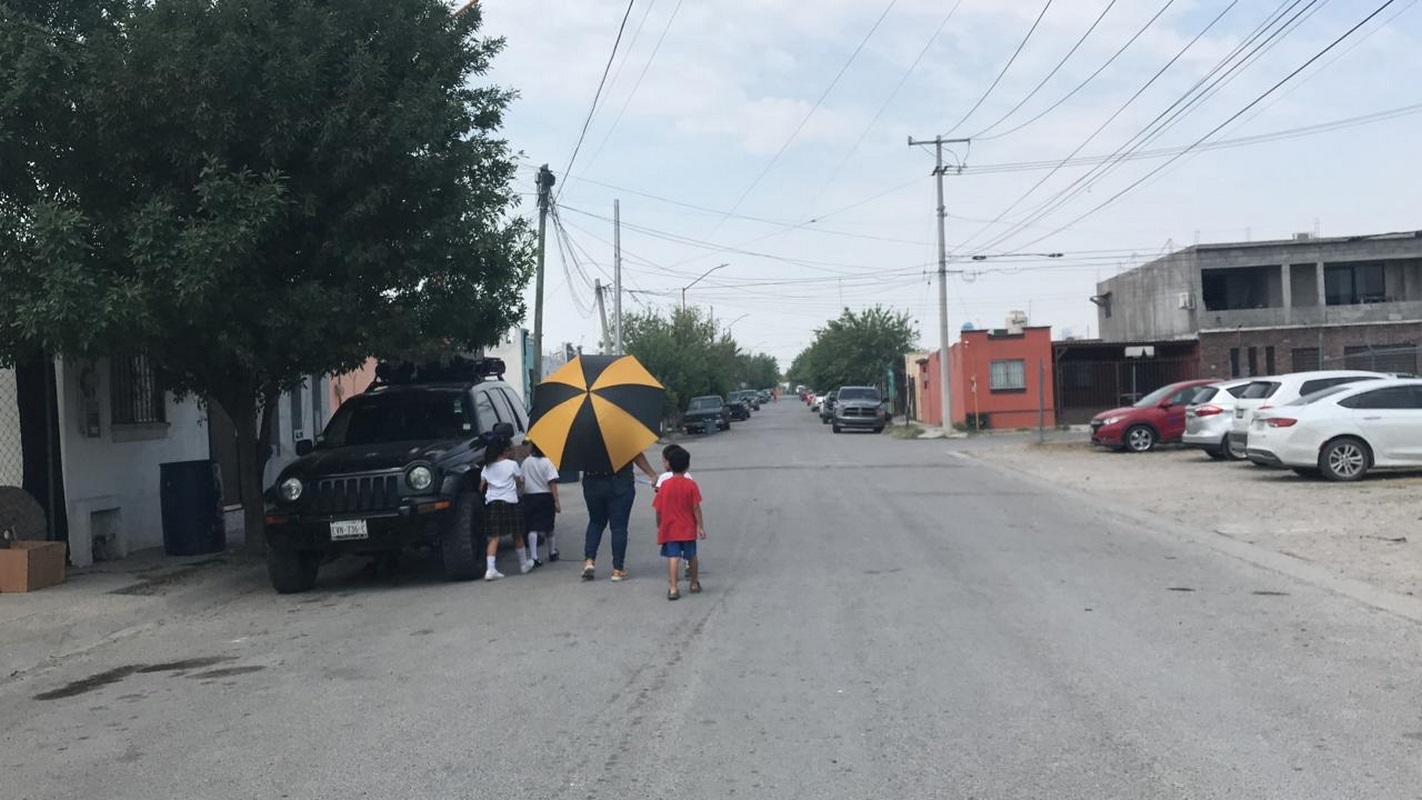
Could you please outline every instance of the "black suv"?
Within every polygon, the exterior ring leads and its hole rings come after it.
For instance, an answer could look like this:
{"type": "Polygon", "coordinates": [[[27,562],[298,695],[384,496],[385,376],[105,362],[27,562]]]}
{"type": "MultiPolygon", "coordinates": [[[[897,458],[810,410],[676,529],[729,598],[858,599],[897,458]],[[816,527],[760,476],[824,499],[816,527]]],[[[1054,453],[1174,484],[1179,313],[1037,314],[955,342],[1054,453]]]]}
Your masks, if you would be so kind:
{"type": "Polygon", "coordinates": [[[692,398],[683,417],[683,427],[686,432],[710,433],[714,430],[728,431],[731,427],[731,420],[728,409],[722,397],[714,395],[692,398]]]}
{"type": "Polygon", "coordinates": [[[453,366],[397,367],[380,364],[376,380],[365,392],[342,403],[316,442],[297,442],[298,459],[283,469],[265,497],[269,579],[278,593],[304,592],[313,587],[321,563],[347,553],[391,558],[410,546],[438,549],[446,576],[455,580],[469,580],[483,573],[485,542],[480,525],[482,504],[478,481],[487,443],[500,434],[511,439],[520,452],[529,423],[524,408],[512,388],[502,381],[503,363],[495,359],[457,361],[453,366]]]}

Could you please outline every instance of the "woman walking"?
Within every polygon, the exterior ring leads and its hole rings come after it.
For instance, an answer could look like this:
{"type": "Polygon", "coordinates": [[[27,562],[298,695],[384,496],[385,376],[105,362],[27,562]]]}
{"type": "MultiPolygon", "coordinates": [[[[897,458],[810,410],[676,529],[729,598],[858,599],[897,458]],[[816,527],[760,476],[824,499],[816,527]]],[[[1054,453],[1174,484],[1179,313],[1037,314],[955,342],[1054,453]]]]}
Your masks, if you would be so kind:
{"type": "Polygon", "coordinates": [[[585,472],[582,481],[583,493],[589,517],[585,540],[585,562],[581,575],[582,580],[590,581],[596,578],[596,563],[604,531],[610,527],[613,565],[611,576],[612,582],[621,582],[629,577],[625,567],[630,515],[635,502],[635,482],[634,467],[641,469],[654,486],[659,476],[644,455],[640,452],[630,464],[613,473],[585,472]]]}

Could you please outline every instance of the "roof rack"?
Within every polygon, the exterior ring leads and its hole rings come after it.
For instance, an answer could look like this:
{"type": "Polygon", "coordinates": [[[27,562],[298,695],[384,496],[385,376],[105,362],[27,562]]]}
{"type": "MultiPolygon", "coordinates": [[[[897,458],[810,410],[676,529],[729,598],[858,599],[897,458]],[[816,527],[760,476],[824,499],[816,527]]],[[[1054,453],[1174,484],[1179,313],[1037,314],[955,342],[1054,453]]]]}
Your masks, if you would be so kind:
{"type": "Polygon", "coordinates": [[[421,363],[407,362],[379,362],[376,367],[376,378],[367,390],[386,386],[457,382],[479,382],[489,379],[503,380],[506,369],[504,360],[496,358],[458,356],[446,363],[435,361],[421,363]]]}

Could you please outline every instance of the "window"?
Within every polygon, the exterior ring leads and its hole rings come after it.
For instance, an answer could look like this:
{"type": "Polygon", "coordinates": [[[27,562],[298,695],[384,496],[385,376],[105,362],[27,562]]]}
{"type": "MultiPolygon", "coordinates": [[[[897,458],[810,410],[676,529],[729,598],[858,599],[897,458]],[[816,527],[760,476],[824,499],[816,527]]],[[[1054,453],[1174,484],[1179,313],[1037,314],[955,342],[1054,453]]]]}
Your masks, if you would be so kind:
{"type": "Polygon", "coordinates": [[[356,396],[342,404],[335,413],[324,435],[323,446],[336,448],[345,446],[428,440],[460,439],[470,436],[471,428],[465,400],[461,393],[450,391],[432,391],[356,396]]]}
{"type": "Polygon", "coordinates": [[[1275,348],[1272,346],[1267,346],[1264,348],[1265,354],[1265,375],[1274,375],[1276,366],[1275,359],[1275,348]]]}
{"type": "Polygon", "coordinates": [[[119,425],[152,424],[166,422],[164,392],[158,385],[155,372],[145,356],[114,357],[110,362],[111,382],[112,424],[119,425]]]}
{"type": "Polygon", "coordinates": [[[1249,377],[1259,376],[1258,351],[1256,347],[1249,347],[1247,351],[1248,363],[1249,377]]]}
{"type": "Polygon", "coordinates": [[[525,425],[521,415],[515,411],[516,399],[511,392],[497,388],[489,390],[488,394],[491,398],[496,413],[500,421],[510,423],[519,432],[525,432],[525,425]]]}
{"type": "Polygon", "coordinates": [[[1384,372],[1414,374],[1417,370],[1417,359],[1416,346],[1410,343],[1403,343],[1394,345],[1374,346],[1368,345],[1344,347],[1344,368],[1349,369],[1367,370],[1384,372]]]}
{"type": "Polygon", "coordinates": [[[306,438],[303,409],[302,396],[306,388],[304,384],[295,388],[289,393],[289,407],[293,440],[298,441],[306,438]]]}
{"type": "Polygon", "coordinates": [[[1387,301],[1384,265],[1378,261],[1352,264],[1325,266],[1325,288],[1327,305],[1354,305],[1383,302],[1387,301]]]}
{"type": "Polygon", "coordinates": [[[480,432],[490,432],[499,421],[497,414],[487,391],[475,391],[475,410],[480,432]]]}
{"type": "Polygon", "coordinates": [[[1026,391],[1026,383],[1025,360],[993,360],[990,365],[990,391],[1026,391]]]}
{"type": "Polygon", "coordinates": [[[1247,385],[1243,393],[1236,396],[1242,399],[1266,399],[1270,397],[1280,388],[1281,384],[1275,381],[1256,381],[1247,385]]]}
{"type": "Polygon", "coordinates": [[[1230,370],[1230,378],[1236,378],[1240,377],[1240,348],[1232,348],[1229,350],[1230,370]]]}
{"type": "Polygon", "coordinates": [[[1319,348],[1293,348],[1291,355],[1291,368],[1293,372],[1315,371],[1321,368],[1321,356],[1319,348]]]}
{"type": "Polygon", "coordinates": [[[1340,401],[1338,405],[1352,409],[1417,409],[1422,406],[1416,387],[1410,386],[1395,386],[1361,393],[1340,401]]]}
{"type": "Polygon", "coordinates": [[[1364,376],[1348,376],[1317,379],[1304,382],[1300,388],[1300,396],[1306,396],[1327,388],[1372,379],[1364,376]]]}
{"type": "Polygon", "coordinates": [[[1195,386],[1181,390],[1171,397],[1170,402],[1177,405],[1187,405],[1194,401],[1200,391],[1201,387],[1195,386]]]}

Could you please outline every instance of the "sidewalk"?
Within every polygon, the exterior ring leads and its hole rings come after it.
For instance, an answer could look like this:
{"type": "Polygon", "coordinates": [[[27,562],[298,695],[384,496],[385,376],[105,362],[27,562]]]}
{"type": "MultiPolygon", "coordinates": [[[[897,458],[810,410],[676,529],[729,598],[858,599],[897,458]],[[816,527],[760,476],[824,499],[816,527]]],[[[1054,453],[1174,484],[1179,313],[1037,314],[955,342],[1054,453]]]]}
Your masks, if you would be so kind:
{"type": "Polygon", "coordinates": [[[166,557],[160,549],[136,553],[126,558],[69,571],[64,584],[33,592],[0,595],[0,682],[160,624],[165,619],[230,599],[234,595],[262,586],[262,562],[236,552],[194,557],[166,557]]]}

